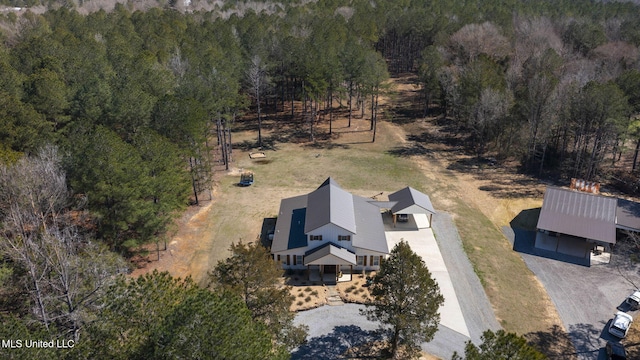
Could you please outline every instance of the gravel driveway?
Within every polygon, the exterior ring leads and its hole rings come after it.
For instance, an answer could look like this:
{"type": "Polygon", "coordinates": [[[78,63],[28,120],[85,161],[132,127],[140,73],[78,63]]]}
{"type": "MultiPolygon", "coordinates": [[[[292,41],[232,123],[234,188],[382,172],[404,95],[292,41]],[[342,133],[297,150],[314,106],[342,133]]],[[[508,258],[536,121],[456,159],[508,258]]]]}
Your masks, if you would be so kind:
{"type": "MultiPolygon", "coordinates": [[[[590,267],[554,259],[531,255],[527,249],[533,246],[535,232],[506,228],[502,230],[511,242],[517,241],[517,247],[526,264],[542,283],[554,303],[562,321],[575,347],[579,359],[606,359],[603,348],[608,340],[616,340],[607,331],[609,322],[618,308],[624,309],[623,300],[635,289],[634,282],[640,285],[640,279],[638,267],[628,262],[622,261],[623,256],[617,256],[614,252],[610,264],[595,264],[590,267]]],[[[632,312],[632,316],[637,315],[632,312]]]]}
{"type": "MultiPolygon", "coordinates": [[[[496,330],[500,328],[487,297],[464,251],[456,228],[449,214],[440,212],[433,216],[433,229],[443,258],[452,281],[469,332],[470,338],[441,325],[433,340],[422,345],[424,351],[448,360],[455,351],[463,354],[465,342],[469,340],[479,344],[482,332],[488,329],[496,330]]],[[[377,329],[379,324],[368,321],[365,317],[360,315],[359,310],[364,308],[364,305],[346,304],[341,306],[326,306],[298,313],[295,319],[295,324],[305,324],[309,326],[308,342],[293,352],[292,359],[339,359],[346,349],[378,338],[377,329]]]]}

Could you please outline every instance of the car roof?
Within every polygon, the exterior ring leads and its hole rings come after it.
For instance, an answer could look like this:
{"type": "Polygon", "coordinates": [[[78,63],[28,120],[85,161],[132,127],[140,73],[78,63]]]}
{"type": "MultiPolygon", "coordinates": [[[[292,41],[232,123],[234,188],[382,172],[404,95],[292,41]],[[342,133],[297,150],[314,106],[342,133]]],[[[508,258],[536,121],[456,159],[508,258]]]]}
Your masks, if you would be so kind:
{"type": "Polygon", "coordinates": [[[627,314],[622,312],[618,312],[615,316],[612,322],[612,326],[616,326],[618,328],[626,330],[629,328],[630,324],[633,320],[631,316],[627,314]]]}
{"type": "Polygon", "coordinates": [[[622,317],[627,319],[631,321],[633,321],[633,320],[632,316],[624,312],[620,311],[618,311],[615,315],[615,317],[622,317]]]}

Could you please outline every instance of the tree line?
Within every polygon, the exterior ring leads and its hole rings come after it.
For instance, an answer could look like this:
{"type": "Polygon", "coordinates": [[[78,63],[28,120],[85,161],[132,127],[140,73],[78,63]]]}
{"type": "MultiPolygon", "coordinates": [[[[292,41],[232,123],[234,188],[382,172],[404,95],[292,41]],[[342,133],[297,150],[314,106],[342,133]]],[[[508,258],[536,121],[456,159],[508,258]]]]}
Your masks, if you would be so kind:
{"type": "MultiPolygon", "coordinates": [[[[518,14],[501,26],[495,21],[483,21],[466,24],[449,35],[424,48],[416,61],[422,85],[424,114],[443,116],[453,132],[464,137],[467,148],[480,157],[490,153],[502,159],[509,158],[519,160],[523,170],[539,175],[561,178],[576,177],[591,180],[606,180],[609,174],[608,168],[617,164],[624,152],[635,149],[633,161],[625,170],[636,170],[639,144],[638,127],[640,85],[636,12],[615,13],[609,17],[593,13],[573,17],[518,14]]],[[[617,4],[611,8],[624,9],[633,5],[617,4]]],[[[608,9],[606,4],[597,4],[599,8],[608,9]]]]}
{"type": "Polygon", "coordinates": [[[527,171],[593,179],[601,177],[603,166],[617,161],[630,140],[640,144],[636,115],[640,110],[638,50],[640,31],[637,6],[627,3],[582,2],[500,2],[478,6],[456,2],[381,2],[375,6],[366,1],[291,4],[274,13],[250,11],[223,17],[217,12],[182,13],[170,7],[132,12],[119,3],[112,12],[98,11],[85,16],[65,6],[39,15],[28,12],[19,17],[3,16],[4,31],[0,51],[0,145],[0,158],[9,163],[47,143],[59,146],[64,156],[64,166],[72,192],[86,196],[97,234],[113,250],[124,252],[140,244],[159,239],[176,214],[210,186],[212,161],[229,163],[232,131],[239,115],[255,114],[258,147],[263,146],[262,127],[264,112],[277,113],[276,121],[289,121],[304,129],[313,142],[319,121],[329,122],[329,136],[336,102],[352,116],[363,115],[366,107],[371,114],[371,130],[375,130],[378,98],[390,73],[417,72],[422,85],[424,115],[441,115],[479,157],[489,153],[519,159],[527,171]],[[222,151],[219,160],[210,156],[217,147],[222,151]]]}
{"type": "MultiPolygon", "coordinates": [[[[417,73],[421,83],[423,115],[438,116],[456,133],[467,139],[466,146],[478,156],[489,154],[520,159],[524,169],[537,173],[598,179],[606,165],[617,162],[630,140],[640,149],[640,132],[636,115],[640,112],[640,74],[637,49],[640,44],[640,13],[633,3],[588,1],[501,1],[497,2],[419,1],[337,1],[285,2],[275,10],[224,13],[230,5],[214,11],[179,12],[170,2],[146,11],[132,11],[128,4],[81,15],[70,2],[39,15],[32,12],[1,14],[0,79],[0,221],[2,225],[2,301],[4,329],[20,334],[59,334],[66,339],[78,339],[83,328],[104,344],[132,340],[130,349],[112,357],[135,357],[169,348],[178,357],[188,342],[206,340],[171,336],[182,326],[199,325],[204,309],[218,309],[221,323],[207,323],[226,334],[225,311],[242,319],[244,339],[265,353],[245,354],[251,358],[280,354],[279,339],[264,342],[263,336],[278,319],[252,314],[250,304],[262,301],[260,295],[240,297],[207,292],[191,283],[156,274],[128,282],[117,275],[127,271],[121,256],[141,244],[160,240],[178,213],[210,186],[212,162],[230,162],[231,135],[239,117],[255,116],[256,146],[265,146],[261,123],[265,112],[278,113],[277,120],[297,124],[313,142],[321,120],[331,125],[336,101],[351,116],[362,116],[367,108],[371,114],[371,129],[375,131],[377,100],[390,74],[417,73]],[[125,339],[110,323],[129,326],[125,339]],[[169,299],[158,292],[172,293],[179,300],[164,308],[169,299]],[[152,311],[144,301],[153,298],[162,309],[152,311]],[[126,301],[140,303],[122,317],[126,301]],[[217,147],[223,155],[220,159],[211,157],[217,147]],[[156,314],[146,322],[128,322],[156,314]]],[[[229,338],[222,343],[248,351],[252,347],[229,338]]],[[[299,335],[298,329],[288,328],[289,333],[299,335]]],[[[203,345],[212,352],[216,344],[203,345]]]]}

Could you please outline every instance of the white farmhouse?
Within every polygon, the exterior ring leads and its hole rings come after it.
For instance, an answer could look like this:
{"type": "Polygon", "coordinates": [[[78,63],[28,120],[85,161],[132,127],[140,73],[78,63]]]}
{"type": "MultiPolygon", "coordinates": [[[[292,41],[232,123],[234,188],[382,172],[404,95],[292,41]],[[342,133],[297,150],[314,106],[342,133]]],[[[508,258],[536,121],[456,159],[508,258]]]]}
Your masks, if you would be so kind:
{"type": "Polygon", "coordinates": [[[332,178],[328,178],[323,184],[311,193],[282,200],[271,247],[272,256],[286,269],[308,270],[308,274],[319,273],[320,277],[326,279],[327,275],[335,274],[334,280],[342,274],[350,274],[355,271],[379,270],[380,263],[389,255],[390,250],[385,232],[385,216],[388,226],[395,226],[396,216],[402,214],[407,219],[409,215],[418,213],[429,215],[419,217],[425,221],[407,220],[414,228],[430,227],[431,215],[435,213],[428,196],[414,189],[408,187],[388,196],[390,201],[382,202],[354,195],[342,189],[332,178]]]}

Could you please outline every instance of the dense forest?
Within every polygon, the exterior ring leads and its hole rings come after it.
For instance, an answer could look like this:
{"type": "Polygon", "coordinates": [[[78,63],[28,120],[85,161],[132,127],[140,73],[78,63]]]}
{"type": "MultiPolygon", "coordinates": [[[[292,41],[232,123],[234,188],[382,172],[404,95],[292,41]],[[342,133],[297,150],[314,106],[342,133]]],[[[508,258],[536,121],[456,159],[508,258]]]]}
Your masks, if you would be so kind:
{"type": "MultiPolygon", "coordinates": [[[[236,311],[246,322],[246,341],[256,341],[254,358],[277,353],[258,340],[265,329],[253,323],[236,298],[201,292],[194,284],[173,282],[159,276],[129,284],[115,281],[116,274],[127,273],[124,256],[141,244],[160,241],[175,217],[210,186],[212,161],[228,162],[227,146],[222,146],[221,159],[212,159],[213,148],[230,142],[238,117],[255,112],[257,147],[262,146],[262,111],[279,112],[278,121],[296,121],[304,125],[310,142],[317,139],[316,121],[330,122],[337,103],[355,115],[368,109],[374,129],[378,96],[386,90],[389,76],[408,73],[417,75],[422,93],[418,117],[434,117],[464,138],[467,150],[478,156],[518,160],[524,172],[559,178],[606,179],[625,151],[636,156],[616,177],[628,176],[637,168],[637,153],[640,148],[640,10],[633,2],[515,0],[491,1],[383,1],[355,0],[258,2],[159,2],[140,11],[137,3],[113,4],[106,10],[87,11],[94,2],[52,2],[3,0],[8,6],[47,6],[50,10],[37,14],[28,10],[4,9],[0,14],[0,210],[3,261],[0,273],[4,334],[48,333],[69,340],[85,336],[96,344],[105,341],[130,342],[132,358],[159,337],[181,351],[179,339],[166,339],[163,326],[176,326],[174,316],[195,316],[208,302],[217,304],[219,311],[236,311]],[[129,323],[110,307],[121,306],[125,298],[140,304],[130,316],[145,316],[144,298],[154,291],[145,281],[158,283],[194,307],[167,310],[152,334],[139,323],[129,323]],[[100,311],[128,329],[133,336],[118,338],[115,329],[95,320],[100,311]]],[[[77,347],[73,357],[97,357],[77,347]]]]}

